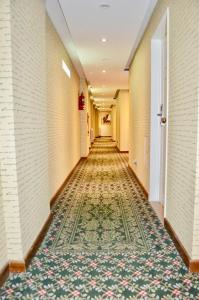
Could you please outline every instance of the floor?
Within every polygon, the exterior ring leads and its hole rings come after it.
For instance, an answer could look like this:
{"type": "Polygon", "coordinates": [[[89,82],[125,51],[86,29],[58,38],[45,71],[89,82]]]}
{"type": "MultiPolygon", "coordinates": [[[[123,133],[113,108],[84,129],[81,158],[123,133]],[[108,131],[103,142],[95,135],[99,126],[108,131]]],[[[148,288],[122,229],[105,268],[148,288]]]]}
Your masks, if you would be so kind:
{"type": "Polygon", "coordinates": [[[158,217],[162,223],[163,225],[164,223],[164,209],[163,205],[159,202],[151,202],[151,205],[154,210],[156,213],[158,217]]]}
{"type": "Polygon", "coordinates": [[[88,159],[81,162],[67,184],[62,194],[53,208],[53,221],[44,240],[32,261],[26,273],[13,275],[7,281],[0,291],[0,299],[97,299],[199,299],[199,275],[188,273],[186,268],[161,222],[147,200],[139,185],[128,168],[128,156],[117,152],[114,143],[107,139],[98,139],[94,144],[88,159]]]}

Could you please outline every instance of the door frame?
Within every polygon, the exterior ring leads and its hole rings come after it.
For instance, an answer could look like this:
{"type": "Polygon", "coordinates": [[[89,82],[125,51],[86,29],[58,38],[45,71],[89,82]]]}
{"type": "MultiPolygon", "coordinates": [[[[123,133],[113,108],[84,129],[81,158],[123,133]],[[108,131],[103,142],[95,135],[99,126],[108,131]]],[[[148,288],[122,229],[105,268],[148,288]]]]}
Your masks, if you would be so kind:
{"type": "Polygon", "coordinates": [[[166,98],[166,105],[167,109],[166,114],[166,120],[167,120],[165,128],[166,132],[165,167],[165,192],[164,215],[165,218],[166,214],[166,210],[167,188],[167,161],[168,139],[168,117],[169,105],[168,107],[169,99],[169,8],[167,8],[158,25],[151,39],[151,121],[150,144],[150,171],[149,194],[149,202],[160,202],[160,187],[161,153],[161,126],[158,126],[159,118],[158,120],[157,114],[159,113],[158,109],[162,95],[162,78],[163,74],[162,65],[162,41],[165,36],[165,28],[167,32],[166,38],[167,56],[166,79],[167,77],[166,88],[167,93],[166,98]]]}

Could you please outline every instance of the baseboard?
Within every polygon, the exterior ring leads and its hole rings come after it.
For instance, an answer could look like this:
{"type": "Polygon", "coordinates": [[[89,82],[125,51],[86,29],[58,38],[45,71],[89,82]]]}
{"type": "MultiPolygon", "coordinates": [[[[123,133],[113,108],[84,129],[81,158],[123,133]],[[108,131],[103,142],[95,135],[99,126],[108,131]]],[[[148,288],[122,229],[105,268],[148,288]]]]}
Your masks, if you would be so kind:
{"type": "Polygon", "coordinates": [[[17,261],[11,260],[9,263],[9,272],[12,273],[18,273],[25,272],[31,261],[31,260],[37,251],[40,245],[43,240],[46,233],[52,221],[52,214],[50,213],[47,219],[37,237],[32,246],[28,252],[24,260],[22,261],[17,261]]]}
{"type": "Polygon", "coordinates": [[[199,272],[199,260],[191,260],[190,256],[189,255],[184,247],[177,236],[171,225],[167,219],[165,217],[164,222],[164,224],[166,229],[174,243],[177,249],[185,264],[190,272],[199,272]]]}
{"type": "Polygon", "coordinates": [[[116,147],[117,151],[120,153],[129,153],[129,151],[121,151],[118,147],[117,145],[116,147]]]}
{"type": "MultiPolygon", "coordinates": [[[[18,273],[25,272],[33,257],[37,251],[51,223],[53,218],[52,213],[50,213],[46,221],[38,235],[36,239],[25,258],[24,261],[10,261],[5,268],[1,271],[0,276],[0,284],[4,282],[7,278],[9,275],[9,273],[18,273]]],[[[78,165],[81,161],[87,158],[86,156],[85,158],[81,158],[67,177],[62,184],[50,201],[50,207],[51,209],[53,205],[62,191],[66,184],[78,165]]]]}
{"type": "Polygon", "coordinates": [[[50,208],[52,208],[54,204],[63,190],[66,184],[72,175],[79,164],[82,160],[87,159],[87,157],[83,157],[79,159],[79,160],[72,170],[61,185],[57,191],[51,199],[50,202],[50,208]]]}
{"type": "Polygon", "coordinates": [[[23,261],[10,261],[9,264],[9,273],[21,273],[26,271],[26,265],[25,260],[23,261]]]}
{"type": "Polygon", "coordinates": [[[133,170],[129,164],[128,167],[130,171],[136,179],[141,187],[144,193],[148,200],[148,192],[143,185],[133,170]]]}
{"type": "MultiPolygon", "coordinates": [[[[50,213],[46,221],[36,239],[25,258],[24,261],[10,261],[8,265],[8,273],[18,273],[25,272],[33,257],[37,251],[52,221],[53,215],[52,217],[52,213],[50,213]]],[[[50,201],[50,207],[51,209],[53,205],[62,191],[66,184],[69,179],[80,162],[81,161],[85,159],[86,158],[81,158],[67,177],[62,184],[50,201]]]]}
{"type": "Polygon", "coordinates": [[[53,217],[51,211],[47,219],[38,235],[35,241],[27,254],[25,258],[25,267],[27,268],[31,261],[33,257],[36,253],[44,238],[50,225],[52,221],[53,217]]]}
{"type": "Polygon", "coordinates": [[[2,286],[7,279],[9,275],[9,264],[7,263],[2,269],[0,273],[0,288],[2,286]]]}

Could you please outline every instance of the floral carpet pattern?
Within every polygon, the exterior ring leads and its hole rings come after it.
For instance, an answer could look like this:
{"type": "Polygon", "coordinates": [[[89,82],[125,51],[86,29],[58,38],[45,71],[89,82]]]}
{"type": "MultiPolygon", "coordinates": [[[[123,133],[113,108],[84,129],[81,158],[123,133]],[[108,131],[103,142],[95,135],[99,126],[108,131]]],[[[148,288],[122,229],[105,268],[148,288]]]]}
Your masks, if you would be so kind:
{"type": "Polygon", "coordinates": [[[74,300],[83,299],[93,299],[97,300],[106,299],[144,299],[199,299],[199,274],[188,273],[186,268],[169,236],[146,199],[144,193],[128,168],[128,159],[127,154],[121,154],[117,152],[115,145],[111,140],[102,138],[95,141],[88,159],[81,162],[71,177],[53,208],[53,221],[41,245],[31,263],[26,273],[11,275],[4,285],[0,290],[0,299],[47,299],[70,299],[74,300]]]}

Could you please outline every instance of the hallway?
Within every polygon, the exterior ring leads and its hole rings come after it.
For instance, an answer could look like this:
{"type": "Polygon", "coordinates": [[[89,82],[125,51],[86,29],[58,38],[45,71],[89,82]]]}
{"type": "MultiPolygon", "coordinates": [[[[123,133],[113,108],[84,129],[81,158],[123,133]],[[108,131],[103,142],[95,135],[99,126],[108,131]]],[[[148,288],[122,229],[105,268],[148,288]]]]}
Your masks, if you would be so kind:
{"type": "Polygon", "coordinates": [[[91,150],[89,157],[81,161],[73,173],[52,210],[53,216],[53,221],[36,255],[33,259],[26,273],[12,275],[0,292],[0,299],[115,299],[199,299],[199,276],[188,272],[169,236],[148,202],[142,190],[128,167],[128,154],[118,153],[114,142],[109,138],[97,138],[91,150]]]}

